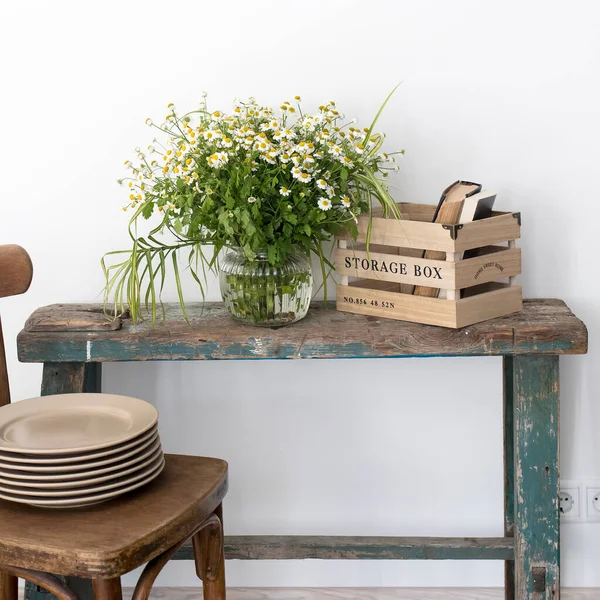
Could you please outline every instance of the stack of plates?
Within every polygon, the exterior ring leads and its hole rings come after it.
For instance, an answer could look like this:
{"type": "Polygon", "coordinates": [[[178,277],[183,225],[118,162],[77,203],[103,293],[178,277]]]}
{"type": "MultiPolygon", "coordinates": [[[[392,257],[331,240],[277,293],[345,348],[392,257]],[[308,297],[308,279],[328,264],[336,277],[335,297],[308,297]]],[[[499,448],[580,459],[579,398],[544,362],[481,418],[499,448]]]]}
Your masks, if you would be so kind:
{"type": "Polygon", "coordinates": [[[135,398],[105,394],[65,394],[25,400],[0,408],[0,499],[52,508],[86,506],[114,498],[148,483],[160,474],[165,463],[158,431],[158,413],[152,405],[135,398]]]}

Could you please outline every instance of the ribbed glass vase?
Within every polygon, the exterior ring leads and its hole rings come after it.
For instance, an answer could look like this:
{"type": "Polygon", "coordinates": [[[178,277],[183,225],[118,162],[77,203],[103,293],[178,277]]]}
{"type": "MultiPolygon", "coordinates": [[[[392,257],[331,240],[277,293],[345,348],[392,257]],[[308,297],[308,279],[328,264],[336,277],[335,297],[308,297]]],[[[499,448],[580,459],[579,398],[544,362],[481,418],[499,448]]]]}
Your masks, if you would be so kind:
{"type": "Polygon", "coordinates": [[[275,268],[268,262],[266,253],[258,253],[256,260],[250,261],[239,248],[228,252],[220,264],[220,289],[223,300],[228,310],[235,319],[246,324],[268,326],[281,326],[296,322],[304,317],[308,310],[311,298],[313,281],[311,263],[306,254],[296,251],[289,254],[284,265],[275,268]]]}

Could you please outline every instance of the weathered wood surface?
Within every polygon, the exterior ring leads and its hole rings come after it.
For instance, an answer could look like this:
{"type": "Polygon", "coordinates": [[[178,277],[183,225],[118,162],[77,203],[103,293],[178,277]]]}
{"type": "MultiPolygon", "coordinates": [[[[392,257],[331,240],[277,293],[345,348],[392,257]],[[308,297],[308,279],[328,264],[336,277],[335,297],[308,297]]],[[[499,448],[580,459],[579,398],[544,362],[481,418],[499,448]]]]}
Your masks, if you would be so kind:
{"type": "MultiPolygon", "coordinates": [[[[366,536],[304,536],[282,535],[252,535],[248,536],[225,536],[225,558],[245,560],[282,559],[376,559],[386,560],[409,559],[421,560],[425,559],[444,560],[450,559],[463,560],[479,559],[500,560],[512,560],[514,556],[514,540],[510,538],[440,538],[418,537],[366,536]]],[[[192,546],[186,543],[174,558],[182,560],[193,558],[192,546]]]]}
{"type": "Polygon", "coordinates": [[[98,305],[67,305],[56,304],[37,309],[28,320],[25,326],[26,330],[32,332],[57,331],[113,331],[121,328],[123,319],[119,317],[112,319],[107,319],[102,306],[98,305]]]}
{"type": "Polygon", "coordinates": [[[9,404],[11,400],[6,356],[3,337],[2,322],[0,318],[0,407],[9,404]]]}
{"type": "MultiPolygon", "coordinates": [[[[505,536],[514,538],[515,503],[514,486],[514,383],[514,356],[504,356],[503,361],[503,455],[504,489],[504,530],[505,536]]],[[[505,561],[505,600],[515,600],[515,561],[505,561]]]]}
{"type": "Polygon", "coordinates": [[[559,356],[519,356],[513,358],[515,473],[515,599],[559,600],[560,590],[559,572],[560,552],[559,547],[560,525],[559,496],[559,356]]]}
{"type": "Polygon", "coordinates": [[[33,273],[33,268],[31,260],[28,254],[22,247],[15,245],[0,245],[0,298],[25,293],[31,284],[33,273]]]}
{"type": "Polygon", "coordinates": [[[144,564],[193,534],[221,503],[227,491],[227,463],[219,459],[177,455],[166,455],[166,468],[155,480],[140,489],[116,499],[77,510],[41,510],[37,507],[0,500],[0,565],[9,565],[26,569],[35,568],[45,572],[90,578],[110,578],[117,577],[144,564]]]}
{"type": "Polygon", "coordinates": [[[122,600],[122,591],[121,580],[118,576],[117,578],[107,579],[94,579],[92,583],[93,585],[94,600],[122,600]]]}
{"type": "MultiPolygon", "coordinates": [[[[587,329],[561,300],[525,300],[523,312],[455,330],[340,312],[331,306],[324,310],[322,302],[313,304],[306,318],[296,324],[279,329],[245,326],[234,322],[220,302],[189,306],[190,325],[183,320],[176,305],[167,305],[167,320],[153,327],[149,322],[135,324],[125,318],[119,331],[93,331],[65,326],[62,331],[28,331],[28,324],[18,337],[19,359],[24,362],[91,362],[169,360],[335,358],[375,358],[379,357],[547,354],[579,354],[587,352],[587,329]]],[[[91,305],[56,305],[43,309],[46,321],[52,313],[58,322],[68,323],[71,310],[79,319],[91,305]]],[[[31,318],[35,323],[37,310],[31,318]]]]}

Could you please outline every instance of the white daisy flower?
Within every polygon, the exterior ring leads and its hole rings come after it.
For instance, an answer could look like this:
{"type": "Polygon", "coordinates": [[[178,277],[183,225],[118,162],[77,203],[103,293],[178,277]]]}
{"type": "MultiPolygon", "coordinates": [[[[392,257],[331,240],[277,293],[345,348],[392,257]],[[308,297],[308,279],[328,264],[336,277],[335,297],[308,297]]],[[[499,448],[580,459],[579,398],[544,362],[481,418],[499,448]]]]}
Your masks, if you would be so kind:
{"type": "Polygon", "coordinates": [[[318,207],[323,211],[327,211],[331,209],[332,205],[332,203],[330,199],[324,197],[320,197],[318,200],[318,207]]]}
{"type": "Polygon", "coordinates": [[[326,191],[325,189],[327,196],[328,194],[329,198],[333,198],[334,194],[334,188],[331,186],[327,186],[326,191]]]}
{"type": "Polygon", "coordinates": [[[248,202],[251,203],[252,203],[256,202],[257,198],[253,196],[251,196],[248,198],[248,202]]]}
{"type": "Polygon", "coordinates": [[[349,208],[351,204],[351,200],[350,200],[349,196],[345,195],[341,197],[341,202],[344,207],[349,208]]]}
{"type": "Polygon", "coordinates": [[[257,150],[262,153],[266,153],[270,151],[271,147],[271,146],[268,141],[268,140],[259,139],[259,140],[255,142],[253,146],[255,150],[257,150]]]}
{"type": "Polygon", "coordinates": [[[364,145],[361,143],[359,143],[354,146],[354,148],[355,152],[360,155],[364,153],[364,145]]]}
{"type": "Polygon", "coordinates": [[[327,182],[324,179],[320,179],[316,181],[317,186],[322,190],[326,190],[328,186],[327,182]]]}
{"type": "Polygon", "coordinates": [[[348,167],[352,167],[353,165],[353,164],[352,160],[348,157],[346,156],[341,160],[342,164],[343,164],[348,167]]]}
{"type": "Polygon", "coordinates": [[[226,137],[222,139],[221,145],[226,148],[231,148],[233,144],[233,142],[230,137],[226,137]]]}
{"type": "Polygon", "coordinates": [[[340,147],[334,144],[329,149],[330,155],[331,153],[334,157],[338,157],[342,155],[342,151],[340,147]]]}
{"type": "Polygon", "coordinates": [[[304,183],[307,183],[311,181],[312,180],[312,176],[309,173],[303,172],[296,178],[300,181],[304,183]]]}
{"type": "Polygon", "coordinates": [[[153,122],[151,118],[147,118],[145,122],[147,124],[145,125],[152,126],[153,124],[153,122]]]}
{"type": "Polygon", "coordinates": [[[300,168],[296,167],[292,169],[292,176],[297,179],[298,179],[301,174],[302,174],[302,170],[300,168]]]}
{"type": "Polygon", "coordinates": [[[280,157],[280,161],[283,163],[287,163],[293,158],[287,153],[283,153],[280,157]]]}
{"type": "Polygon", "coordinates": [[[127,160],[124,163],[125,168],[130,169],[134,168],[133,167],[133,165],[131,161],[127,160]]]}
{"type": "Polygon", "coordinates": [[[280,194],[285,197],[289,196],[291,192],[291,190],[285,187],[280,187],[280,194]]]}
{"type": "Polygon", "coordinates": [[[221,137],[221,133],[219,131],[215,130],[208,130],[204,132],[203,131],[202,135],[205,140],[210,142],[214,142],[221,137]]]}

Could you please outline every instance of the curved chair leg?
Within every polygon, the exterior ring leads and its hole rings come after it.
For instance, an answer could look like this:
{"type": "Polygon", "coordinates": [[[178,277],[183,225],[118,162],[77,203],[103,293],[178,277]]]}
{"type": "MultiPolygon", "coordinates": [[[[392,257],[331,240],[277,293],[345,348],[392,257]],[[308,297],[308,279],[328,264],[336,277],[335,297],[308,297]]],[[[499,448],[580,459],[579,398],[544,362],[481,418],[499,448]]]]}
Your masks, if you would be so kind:
{"type": "Polygon", "coordinates": [[[216,523],[212,526],[201,529],[192,537],[197,575],[203,582],[204,600],[225,600],[226,596],[224,557],[224,541],[222,521],[222,505],[219,505],[212,516],[216,518],[216,523]]]}
{"type": "Polygon", "coordinates": [[[79,600],[77,595],[61,581],[51,574],[33,570],[17,567],[2,565],[0,570],[3,571],[2,575],[3,579],[6,573],[16,578],[20,577],[43,588],[56,596],[61,600],[79,600]]]}
{"type": "MultiPolygon", "coordinates": [[[[156,578],[163,568],[181,547],[190,538],[186,538],[179,543],[164,552],[147,563],[136,585],[132,598],[132,600],[148,600],[153,585],[156,578]]],[[[221,530],[220,522],[217,516],[213,514],[200,525],[192,534],[192,540],[200,532],[209,529],[213,529],[217,528],[221,530]]],[[[217,570],[214,566],[210,568],[217,570]]],[[[204,600],[209,600],[206,596],[204,600]]]]}
{"type": "Polygon", "coordinates": [[[122,600],[122,589],[120,576],[115,578],[105,579],[93,579],[92,584],[95,600],[122,600]]]}
{"type": "Polygon", "coordinates": [[[18,579],[16,576],[5,571],[0,571],[0,600],[17,600],[18,596],[18,579]]]}

